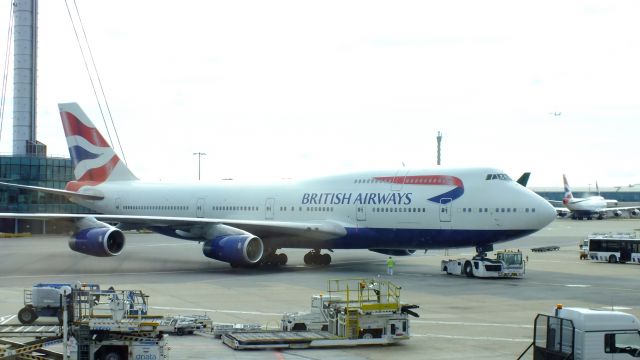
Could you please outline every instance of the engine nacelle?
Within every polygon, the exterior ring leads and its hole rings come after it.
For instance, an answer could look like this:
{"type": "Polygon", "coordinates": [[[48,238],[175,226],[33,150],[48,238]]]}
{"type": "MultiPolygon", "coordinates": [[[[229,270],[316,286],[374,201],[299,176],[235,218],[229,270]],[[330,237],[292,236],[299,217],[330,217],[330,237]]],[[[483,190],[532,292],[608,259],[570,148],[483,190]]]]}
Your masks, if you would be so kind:
{"type": "Polygon", "coordinates": [[[630,211],[630,213],[632,216],[636,216],[640,215],[640,210],[636,209],[634,209],[630,211]]]}
{"type": "Polygon", "coordinates": [[[616,211],[613,212],[613,213],[615,217],[620,217],[622,214],[622,212],[618,210],[616,211]]]}
{"type": "Polygon", "coordinates": [[[261,259],[263,255],[264,247],[262,240],[254,235],[248,234],[243,234],[239,235],[230,235],[220,236],[205,242],[203,246],[203,253],[206,257],[236,265],[249,265],[258,263],[261,259]]]}
{"type": "Polygon", "coordinates": [[[408,256],[413,254],[417,251],[415,250],[394,249],[369,249],[370,251],[393,256],[408,256]]]}
{"type": "Polygon", "coordinates": [[[100,257],[116,256],[120,254],[124,247],[125,243],[125,237],[121,230],[114,227],[101,227],[99,228],[89,228],[78,231],[69,239],[69,247],[74,251],[89,255],[100,257]]]}

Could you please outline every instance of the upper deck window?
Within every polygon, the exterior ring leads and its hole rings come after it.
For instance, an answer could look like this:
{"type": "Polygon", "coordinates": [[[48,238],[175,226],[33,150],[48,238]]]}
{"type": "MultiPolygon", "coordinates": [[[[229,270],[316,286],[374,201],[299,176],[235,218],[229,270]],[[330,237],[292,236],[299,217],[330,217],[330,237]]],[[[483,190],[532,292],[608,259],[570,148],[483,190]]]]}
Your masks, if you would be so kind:
{"type": "Polygon", "coordinates": [[[500,173],[496,174],[488,174],[485,179],[486,180],[503,180],[510,181],[512,180],[508,175],[500,173]]]}

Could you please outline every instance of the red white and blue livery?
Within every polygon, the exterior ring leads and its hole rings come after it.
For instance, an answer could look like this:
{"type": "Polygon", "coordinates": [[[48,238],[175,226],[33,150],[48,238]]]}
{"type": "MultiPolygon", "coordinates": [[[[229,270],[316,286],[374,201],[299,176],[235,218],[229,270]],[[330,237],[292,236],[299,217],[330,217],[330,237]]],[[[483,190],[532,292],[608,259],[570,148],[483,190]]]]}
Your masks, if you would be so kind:
{"type": "Polygon", "coordinates": [[[306,264],[328,264],[331,260],[330,255],[320,253],[325,249],[365,249],[390,255],[409,255],[418,250],[464,247],[475,247],[479,253],[492,250],[493,244],[519,238],[538,231],[555,219],[555,210],[546,200],[512,180],[500,170],[492,168],[446,168],[381,170],[323,177],[309,180],[254,184],[226,180],[213,183],[181,183],[148,182],[137,179],[116,154],[77,104],[59,104],[62,120],[71,156],[75,165],[75,180],[63,190],[4,184],[65,195],[72,200],[96,211],[100,215],[72,214],[0,214],[0,217],[39,218],[66,218],[76,222],[78,230],[69,243],[72,250],[95,256],[117,256],[124,248],[125,236],[121,229],[147,228],[164,235],[203,243],[203,252],[205,256],[237,266],[255,266],[263,264],[285,265],[288,259],[281,249],[292,248],[310,249],[305,258],[306,264]],[[119,223],[115,227],[106,223],[119,223]]]}

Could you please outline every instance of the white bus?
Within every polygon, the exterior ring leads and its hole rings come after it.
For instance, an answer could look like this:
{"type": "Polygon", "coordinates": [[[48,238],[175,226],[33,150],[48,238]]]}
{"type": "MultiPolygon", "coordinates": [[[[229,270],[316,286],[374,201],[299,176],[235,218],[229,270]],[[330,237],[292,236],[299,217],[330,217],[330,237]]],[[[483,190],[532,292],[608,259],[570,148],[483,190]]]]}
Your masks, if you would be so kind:
{"type": "Polygon", "coordinates": [[[636,263],[640,263],[640,238],[634,233],[609,233],[605,234],[591,234],[588,238],[588,256],[591,260],[600,261],[606,261],[610,263],[624,263],[629,262],[636,263]]]}

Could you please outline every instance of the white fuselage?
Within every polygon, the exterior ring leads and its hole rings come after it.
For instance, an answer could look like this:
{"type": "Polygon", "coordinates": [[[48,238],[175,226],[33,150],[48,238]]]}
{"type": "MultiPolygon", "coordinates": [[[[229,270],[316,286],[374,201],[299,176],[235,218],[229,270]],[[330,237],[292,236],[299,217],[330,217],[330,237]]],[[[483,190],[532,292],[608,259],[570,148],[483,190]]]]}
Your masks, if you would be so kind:
{"type": "Polygon", "coordinates": [[[571,211],[587,211],[596,212],[601,209],[606,208],[608,205],[607,201],[601,196],[593,196],[585,198],[571,198],[566,201],[565,206],[571,211]]]}
{"type": "Polygon", "coordinates": [[[219,219],[222,224],[225,219],[288,222],[329,221],[345,228],[347,233],[339,238],[312,245],[287,236],[263,234],[261,238],[276,247],[325,248],[370,248],[423,249],[474,246],[510,240],[535,232],[550,223],[555,217],[555,210],[546,200],[508,178],[487,180],[489,174],[502,172],[490,168],[454,169],[437,168],[426,170],[379,171],[327,177],[296,182],[286,181],[260,185],[225,181],[209,184],[192,183],[188,184],[153,183],[138,181],[110,181],[95,187],[84,187],[80,192],[105,195],[105,201],[78,201],[88,207],[105,214],[219,219]]]}

